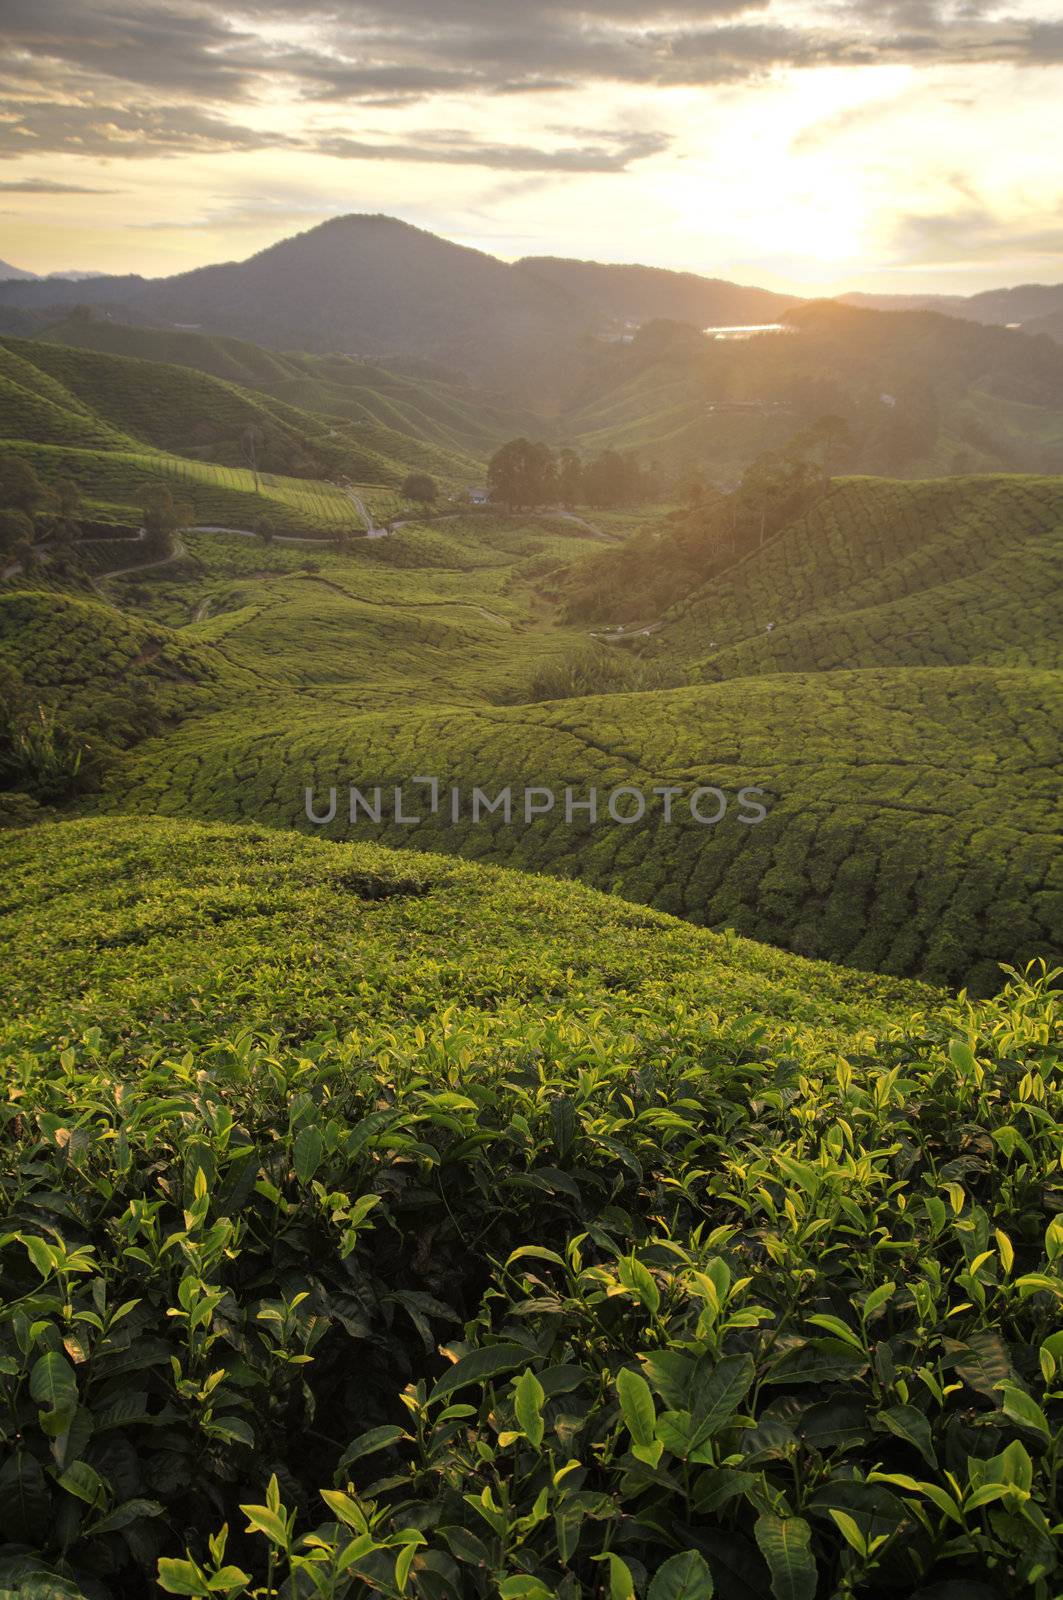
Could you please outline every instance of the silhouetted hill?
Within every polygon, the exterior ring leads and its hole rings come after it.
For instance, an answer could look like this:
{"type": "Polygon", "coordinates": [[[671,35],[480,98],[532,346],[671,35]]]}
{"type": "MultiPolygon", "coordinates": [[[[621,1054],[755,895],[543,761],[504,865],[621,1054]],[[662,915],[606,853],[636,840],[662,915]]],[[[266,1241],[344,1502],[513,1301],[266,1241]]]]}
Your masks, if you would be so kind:
{"type": "Polygon", "coordinates": [[[594,307],[599,317],[606,315],[622,321],[644,321],[661,318],[693,323],[699,326],[773,322],[788,308],[800,303],[797,297],[688,273],[635,265],[615,265],[551,257],[528,257],[516,263],[524,272],[594,307]]]}
{"type": "Polygon", "coordinates": [[[384,216],[355,215],[338,218],[272,246],[244,261],[208,266],[165,279],[93,279],[74,284],[3,284],[3,303],[18,306],[121,305],[123,319],[226,334],[280,348],[377,356],[395,353],[427,357],[478,377],[502,382],[519,376],[525,385],[548,385],[560,351],[578,338],[587,320],[586,307],[569,303],[562,292],[494,258],[384,216]]]}
{"type": "Polygon", "coordinates": [[[1063,344],[1063,302],[1055,310],[1043,316],[1036,317],[1023,325],[1023,331],[1031,335],[1046,335],[1063,344]]]}
{"type": "Polygon", "coordinates": [[[732,480],[761,452],[786,448],[792,438],[827,414],[844,418],[851,442],[834,463],[835,469],[908,477],[1005,470],[1059,472],[1063,467],[1063,350],[1047,339],[925,311],[873,311],[832,300],[797,305],[782,315],[787,332],[763,334],[742,342],[703,338],[686,326],[660,321],[643,326],[630,343],[597,346],[580,395],[565,415],[565,436],[587,453],[604,449],[633,450],[671,470],[697,469],[716,482],[732,480]]]}
{"type": "Polygon", "coordinates": [[[930,310],[977,322],[1022,328],[1023,332],[1051,331],[1037,325],[1054,314],[1058,328],[1063,317],[1063,284],[1051,285],[1032,284],[984,291],[971,296],[919,295],[906,296],[853,293],[840,297],[843,302],[869,309],[892,310],[930,310]]]}

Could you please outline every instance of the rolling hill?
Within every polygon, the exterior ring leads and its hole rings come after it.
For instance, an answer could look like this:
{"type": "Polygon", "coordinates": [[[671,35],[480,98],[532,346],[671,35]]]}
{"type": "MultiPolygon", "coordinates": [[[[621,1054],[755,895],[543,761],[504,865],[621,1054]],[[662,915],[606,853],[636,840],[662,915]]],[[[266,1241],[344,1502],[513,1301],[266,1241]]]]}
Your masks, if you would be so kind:
{"type": "MultiPolygon", "coordinates": [[[[389,400],[387,374],[373,374],[364,382],[364,392],[379,399],[375,418],[367,405],[332,406],[333,395],[310,374],[302,383],[294,361],[279,386],[310,404],[296,405],[278,395],[246,388],[188,362],[177,364],[82,348],[51,340],[0,339],[0,436],[12,441],[126,450],[134,443],[228,466],[244,465],[246,430],[255,430],[257,463],[263,471],[318,478],[342,474],[361,482],[395,483],[410,470],[430,470],[448,482],[467,482],[479,475],[481,466],[457,444],[457,428],[436,427],[434,439],[428,419],[433,402],[410,380],[391,383],[406,402],[389,400]],[[372,377],[377,375],[382,395],[373,390],[372,377]]],[[[245,367],[257,361],[259,377],[270,353],[246,348],[245,367]]],[[[444,398],[435,408],[446,415],[444,398]]]]}
{"type": "Polygon", "coordinates": [[[869,311],[831,301],[793,307],[781,315],[786,330],[741,341],[709,341],[689,327],[661,322],[645,325],[629,344],[597,348],[582,389],[562,418],[564,435],[583,449],[634,449],[679,471],[697,468],[716,482],[735,478],[758,453],[785,448],[792,437],[827,414],[843,418],[852,438],[842,465],[850,470],[910,477],[993,470],[1058,471],[1063,464],[1063,352],[1053,342],[929,312],[869,311]]]}
{"type": "MultiPolygon", "coordinates": [[[[567,826],[560,811],[513,825],[431,813],[415,825],[333,822],[327,832],[460,853],[583,879],[711,926],[728,926],[820,959],[991,990],[1000,963],[1053,954],[1063,929],[1054,766],[1060,707],[1060,621],[1046,586],[1058,567],[1063,494],[1058,480],[997,478],[915,484],[847,479],[763,549],[664,615],[659,632],[631,642],[652,674],[645,688],[619,671],[603,695],[593,688],[608,661],[638,669],[620,646],[600,646],[576,697],[544,702],[531,684],[589,651],[585,625],[544,614],[540,584],[565,563],[565,544],[507,518],[457,520],[330,556],[313,574],[259,552],[234,566],[205,534],[187,574],[159,575],[160,615],[189,624],[176,633],[215,665],[211,704],[124,753],[95,805],[308,829],[303,790],[399,784],[418,771],[468,791],[574,786],[579,798],[622,785],[720,788],[732,807],[719,825],[704,826],[682,810],[668,823],[655,805],[634,825],[567,826]],[[764,789],[767,819],[744,827],[733,806],[739,788],[764,789]]],[[[11,629],[9,661],[36,658],[11,629]]],[[[108,596],[128,605],[130,578],[109,585],[108,596]]],[[[623,569],[628,552],[620,546],[595,558],[623,569]]]]}
{"type": "Polygon", "coordinates": [[[1020,328],[1026,333],[1047,332],[1044,321],[1063,312],[1063,285],[1032,284],[979,292],[971,296],[921,295],[884,295],[853,293],[840,297],[848,303],[884,310],[929,310],[983,323],[1020,328]]]}
{"type": "Polygon", "coordinates": [[[659,319],[686,322],[699,327],[772,323],[786,310],[799,303],[801,298],[688,273],[636,265],[616,265],[548,257],[527,257],[516,263],[523,271],[561,290],[566,296],[586,302],[600,320],[604,316],[620,323],[639,323],[659,319]]]}
{"type": "Polygon", "coordinates": [[[76,316],[49,326],[40,338],[60,344],[192,368],[310,412],[355,422],[364,433],[363,443],[382,452],[413,457],[415,445],[463,456],[472,468],[505,438],[537,427],[536,418],[519,412],[507,412],[493,396],[435,378],[406,376],[354,357],[274,351],[230,337],[123,324],[110,317],[76,316]],[[405,442],[396,446],[394,433],[405,442]]]}

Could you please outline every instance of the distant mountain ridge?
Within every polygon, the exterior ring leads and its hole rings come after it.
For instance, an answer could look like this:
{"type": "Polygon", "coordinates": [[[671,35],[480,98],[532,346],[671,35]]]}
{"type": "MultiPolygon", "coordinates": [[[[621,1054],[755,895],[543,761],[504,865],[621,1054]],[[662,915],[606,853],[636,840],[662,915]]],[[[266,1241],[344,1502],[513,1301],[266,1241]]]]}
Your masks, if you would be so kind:
{"type": "MultiPolygon", "coordinates": [[[[417,361],[532,403],[561,408],[571,402],[593,339],[610,338],[652,320],[700,326],[775,323],[811,304],[799,297],[686,272],[547,257],[529,257],[510,263],[384,215],[354,214],[336,218],[269,246],[246,260],[215,264],[157,280],[134,275],[42,279],[26,275],[0,281],[0,328],[15,334],[33,332],[33,318],[87,304],[126,322],[162,330],[221,334],[278,350],[356,356],[380,363],[417,361]]],[[[1057,337],[1062,332],[1063,286],[1031,285],[969,297],[849,295],[842,300],[865,309],[930,309],[979,323],[1022,325],[1057,337]]]]}
{"type": "Polygon", "coordinates": [[[875,310],[932,310],[959,318],[987,324],[1020,327],[1025,333],[1050,332],[1050,328],[1038,325],[1051,321],[1063,331],[1063,285],[1030,284],[985,291],[969,296],[871,294],[856,292],[839,297],[846,303],[875,310]]]}
{"type": "Polygon", "coordinates": [[[691,322],[699,326],[772,322],[793,306],[803,303],[802,298],[689,273],[632,264],[617,265],[552,257],[526,257],[516,263],[518,268],[583,300],[601,312],[621,320],[665,319],[691,322]]]}
{"type": "Polygon", "coordinates": [[[16,267],[5,261],[0,260],[0,280],[15,281],[25,281],[35,279],[36,275],[16,267]]]}

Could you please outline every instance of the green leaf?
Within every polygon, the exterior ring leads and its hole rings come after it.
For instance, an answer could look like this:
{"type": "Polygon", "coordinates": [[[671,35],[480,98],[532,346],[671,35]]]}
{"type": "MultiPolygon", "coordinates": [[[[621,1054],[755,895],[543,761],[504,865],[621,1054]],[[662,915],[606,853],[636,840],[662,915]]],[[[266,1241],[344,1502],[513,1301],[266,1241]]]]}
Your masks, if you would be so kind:
{"type": "Polygon", "coordinates": [[[384,1448],[408,1437],[404,1429],[396,1425],[381,1425],[362,1433],[348,1446],[341,1457],[337,1467],[337,1472],[342,1471],[354,1461],[384,1448]]]}
{"type": "Polygon", "coordinates": [[[102,1496],[102,1484],[99,1476],[92,1467],[83,1461],[75,1460],[58,1478],[58,1483],[71,1494],[82,1500],[92,1508],[102,1496]]]}
{"type": "Polygon", "coordinates": [[[866,1537],[856,1521],[845,1512],[835,1509],[831,1509],[829,1514],[852,1549],[862,1556],[867,1555],[868,1543],[866,1537]]]}
{"type": "Polygon", "coordinates": [[[254,1448],[256,1442],[254,1433],[248,1422],[241,1417],[229,1415],[222,1415],[213,1417],[210,1423],[204,1424],[204,1433],[254,1448]]]}
{"type": "Polygon", "coordinates": [[[207,1579],[191,1561],[161,1558],[158,1563],[158,1580],[161,1587],[170,1593],[189,1596],[206,1596],[209,1592],[207,1579]]]}
{"type": "Polygon", "coordinates": [[[46,1279],[54,1269],[56,1256],[54,1249],[41,1237],[27,1234],[20,1236],[32,1263],[42,1279],[46,1279]]]}
{"type": "Polygon", "coordinates": [[[656,1281],[644,1264],[634,1256],[618,1261],[618,1275],[621,1283],[635,1293],[643,1306],[648,1310],[651,1316],[656,1315],[660,1305],[660,1292],[656,1281]]]}
{"type": "Polygon", "coordinates": [[[652,1394],[643,1376],[625,1367],[619,1373],[616,1380],[616,1386],[625,1423],[634,1443],[641,1446],[651,1446],[655,1440],[656,1415],[652,1394]]]}
{"type": "Polygon", "coordinates": [[[1013,1384],[1005,1382],[997,1386],[1001,1393],[1003,1400],[1002,1408],[1005,1415],[1018,1424],[1037,1433],[1047,1441],[1051,1440],[1051,1433],[1048,1421],[1041,1409],[1031,1397],[1013,1384]]]}
{"type": "Polygon", "coordinates": [[[319,1490],[319,1494],[336,1518],[360,1534],[368,1533],[368,1521],[359,1504],[344,1492],[333,1490],[319,1490]]]}
{"type": "Polygon", "coordinates": [[[518,1574],[503,1580],[499,1586],[499,1595],[502,1600],[552,1600],[553,1592],[532,1575],[526,1574],[518,1574]]]}
{"type": "Polygon", "coordinates": [[[533,1372],[528,1368],[514,1384],[514,1405],[517,1419],[529,1442],[536,1450],[540,1447],[544,1434],[544,1423],[541,1412],[545,1397],[544,1390],[533,1372]]]}
{"type": "Polygon", "coordinates": [[[54,1409],[65,1409],[77,1403],[77,1385],[73,1369],[65,1357],[54,1351],[49,1351],[36,1360],[30,1374],[30,1392],[33,1399],[54,1409]]]}
{"type": "Polygon", "coordinates": [[[956,1365],[956,1373],[970,1387],[999,1404],[998,1390],[1002,1382],[1012,1380],[1015,1376],[1006,1345],[999,1334],[989,1329],[980,1329],[970,1335],[956,1365]]]}
{"type": "Polygon", "coordinates": [[[864,1346],[858,1334],[840,1318],[831,1314],[817,1313],[807,1317],[809,1322],[828,1331],[863,1353],[864,1346]]]}
{"type": "Polygon", "coordinates": [[[87,1537],[116,1532],[142,1518],[153,1518],[164,1514],[164,1508],[159,1502],[147,1499],[132,1498],[116,1506],[105,1516],[85,1529],[83,1534],[87,1537]]]}
{"type": "Polygon", "coordinates": [[[868,1483],[887,1483],[913,1494],[920,1495],[928,1499],[951,1520],[956,1522],[962,1526],[963,1520],[959,1506],[953,1497],[938,1484],[917,1480],[906,1474],[882,1473],[876,1471],[868,1474],[868,1483]]]}
{"type": "Polygon", "coordinates": [[[786,1352],[764,1379],[764,1384],[821,1384],[833,1382],[850,1382],[868,1369],[869,1358],[840,1339],[825,1338],[812,1340],[803,1346],[786,1352]]]}
{"type": "MultiPolygon", "coordinates": [[[[997,1483],[1009,1488],[1014,1488],[1026,1494],[1031,1491],[1033,1480],[1033,1464],[1029,1453],[1018,1439],[1011,1441],[1001,1453],[980,1463],[980,1478],[983,1483],[997,1483]]],[[[972,1465],[971,1477],[975,1477],[972,1465]]]]}
{"type": "Polygon", "coordinates": [[[251,1576],[234,1565],[228,1565],[219,1569],[209,1577],[209,1589],[211,1594],[219,1593],[228,1593],[233,1590],[245,1586],[251,1582],[251,1576]]]}
{"type": "MultiPolygon", "coordinates": [[[[248,1532],[255,1531],[261,1532],[273,1543],[282,1548],[287,1548],[288,1534],[285,1520],[278,1511],[268,1506],[241,1504],[240,1509],[248,1519],[248,1532]]],[[[323,1498],[325,1492],[321,1491],[323,1498]]]]}
{"type": "Polygon", "coordinates": [[[936,1469],[938,1464],[929,1421],[920,1411],[909,1405],[900,1405],[879,1413],[878,1420],[897,1436],[913,1445],[930,1467],[936,1469]]]}
{"type": "Polygon", "coordinates": [[[608,1552],[591,1558],[597,1562],[608,1561],[610,1570],[610,1600],[636,1600],[634,1581],[630,1570],[624,1561],[613,1552],[608,1552]]]}
{"type": "Polygon", "coordinates": [[[316,1125],[310,1125],[302,1128],[296,1137],[293,1154],[293,1162],[296,1175],[300,1182],[307,1183],[312,1179],[320,1163],[324,1147],[322,1134],[316,1125]]]}
{"type": "Polygon", "coordinates": [[[710,1568],[700,1553],[692,1549],[672,1556],[658,1570],[649,1586],[647,1600],[710,1600],[714,1593],[713,1579],[710,1568]]]}
{"type": "Polygon", "coordinates": [[[763,1513],[755,1524],[754,1533],[757,1544],[769,1568],[772,1592],[776,1600],[814,1600],[817,1583],[817,1569],[811,1553],[811,1530],[809,1524],[801,1517],[781,1517],[771,1513],[763,1513]]]}
{"type": "Polygon", "coordinates": [[[706,1380],[701,1380],[700,1374],[696,1372],[693,1384],[692,1419],[695,1426],[694,1448],[713,1437],[730,1421],[753,1381],[756,1369],[753,1358],[747,1354],[723,1357],[706,1380]]]}
{"type": "Polygon", "coordinates": [[[476,1349],[461,1357],[437,1382],[429,1398],[430,1404],[471,1383],[481,1383],[510,1371],[527,1361],[529,1352],[525,1347],[510,1343],[503,1343],[476,1349]]]}

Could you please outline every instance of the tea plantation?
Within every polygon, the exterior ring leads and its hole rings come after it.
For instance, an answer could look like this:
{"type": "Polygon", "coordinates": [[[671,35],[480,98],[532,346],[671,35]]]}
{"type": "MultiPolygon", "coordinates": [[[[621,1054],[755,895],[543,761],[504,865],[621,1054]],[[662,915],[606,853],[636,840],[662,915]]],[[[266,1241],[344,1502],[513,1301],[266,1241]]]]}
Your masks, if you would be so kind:
{"type": "MultiPolygon", "coordinates": [[[[335,541],[361,514],[337,484],[170,453],[90,387],[106,359],[52,346],[36,367],[39,437],[12,444],[52,485],[71,472],[94,509],[115,516],[161,480],[205,523],[154,567],[144,542],[83,537],[0,579],[0,1065],[0,1600],[137,1600],[144,1594],[350,1600],[1056,1600],[1062,1592],[1063,1316],[1061,673],[1061,479],[998,476],[913,483],[844,478],[757,549],[634,630],[614,626],[647,602],[626,575],[676,549],[627,510],[597,528],[551,512],[403,518],[388,537],[335,541]],[[631,824],[608,818],[611,791],[679,792],[631,824]],[[513,815],[470,816],[472,788],[513,794],[513,815]],[[721,820],[699,820],[685,801],[700,786],[725,797],[721,820]],[[379,824],[347,810],[349,785],[382,797],[379,824]],[[602,587],[593,625],[571,603],[591,573],[602,587]],[[265,505],[281,541],[242,536],[265,505]],[[554,803],[526,820],[522,791],[539,787],[554,803]],[[748,826],[736,797],[751,788],[765,815],[748,826]],[[563,811],[596,789],[600,815],[563,811]]],[[[359,373],[280,356],[261,383],[336,383],[354,407],[359,373]]],[[[416,427],[410,392],[367,379],[382,426],[416,427]]],[[[359,493],[377,518],[396,515],[399,498],[385,477],[359,493]]],[[[423,427],[445,426],[438,392],[423,427]]]]}
{"type": "Polygon", "coordinates": [[[5,1453],[0,1470],[0,1594],[26,1596],[353,1596],[821,1600],[834,1595],[936,1600],[1050,1600],[1059,1592],[1062,1248],[1059,991],[1035,971],[976,1005],[900,981],[860,975],[705,931],[583,888],[430,856],[223,825],[126,818],[44,825],[4,835],[0,947],[12,997],[0,1041],[8,1093],[0,1152],[0,1383],[5,1453]]]}
{"type": "Polygon", "coordinates": [[[1057,667],[1063,664],[1063,643],[1057,602],[1063,576],[1063,479],[986,476],[907,484],[860,478],[839,480],[813,509],[711,584],[681,600],[671,611],[675,622],[661,648],[690,651],[696,672],[711,677],[782,671],[826,671],[837,667],[987,663],[1057,667]]]}

